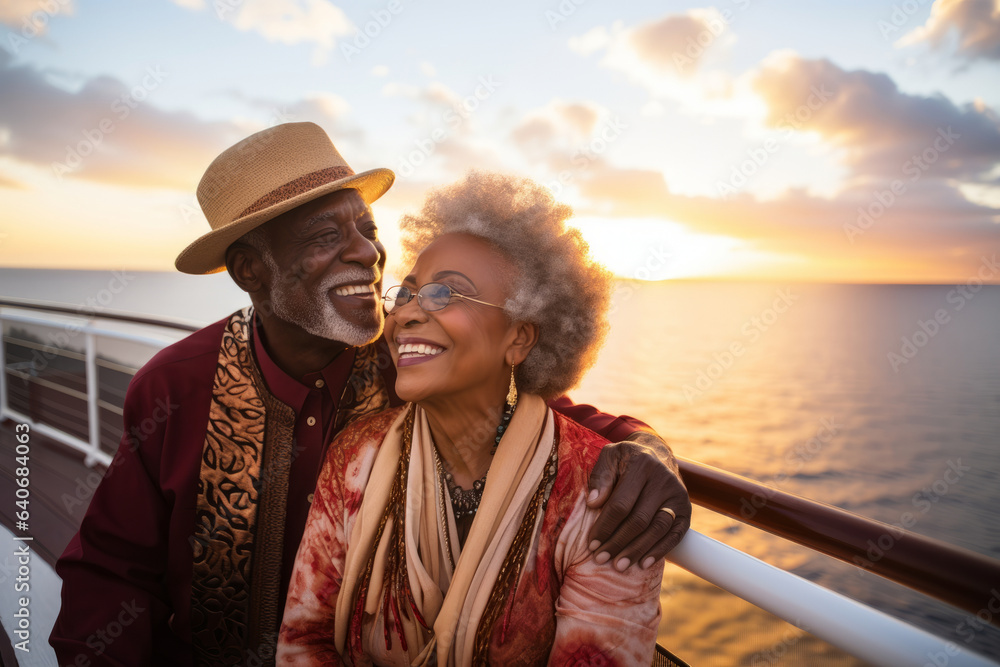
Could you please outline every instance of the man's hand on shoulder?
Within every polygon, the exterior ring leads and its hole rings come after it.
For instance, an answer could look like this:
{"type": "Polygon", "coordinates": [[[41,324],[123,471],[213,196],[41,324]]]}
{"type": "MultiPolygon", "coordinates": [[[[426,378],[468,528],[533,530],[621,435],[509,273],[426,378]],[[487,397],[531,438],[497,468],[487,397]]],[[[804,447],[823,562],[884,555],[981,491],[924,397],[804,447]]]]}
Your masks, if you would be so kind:
{"type": "Polygon", "coordinates": [[[592,530],[590,547],[600,564],[612,559],[616,568],[623,571],[632,563],[638,563],[645,569],[664,556],[678,544],[690,526],[691,504],[672,453],[664,441],[653,433],[638,430],[625,441],[605,446],[591,474],[588,507],[602,510],[592,530]]]}

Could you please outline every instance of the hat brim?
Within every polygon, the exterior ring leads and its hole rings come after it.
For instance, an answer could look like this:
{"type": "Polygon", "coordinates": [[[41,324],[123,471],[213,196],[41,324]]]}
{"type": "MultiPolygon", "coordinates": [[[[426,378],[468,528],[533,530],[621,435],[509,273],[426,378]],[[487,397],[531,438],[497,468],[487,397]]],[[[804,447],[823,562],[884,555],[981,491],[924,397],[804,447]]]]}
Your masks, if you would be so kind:
{"type": "Polygon", "coordinates": [[[327,183],[261,210],[238,219],[195,240],[180,253],[175,261],[175,266],[179,271],[190,274],[210,274],[225,270],[225,254],[228,247],[247,232],[292,209],[327,194],[344,189],[357,189],[366,203],[371,203],[383,195],[393,183],[395,176],[390,169],[378,168],[327,183]]]}

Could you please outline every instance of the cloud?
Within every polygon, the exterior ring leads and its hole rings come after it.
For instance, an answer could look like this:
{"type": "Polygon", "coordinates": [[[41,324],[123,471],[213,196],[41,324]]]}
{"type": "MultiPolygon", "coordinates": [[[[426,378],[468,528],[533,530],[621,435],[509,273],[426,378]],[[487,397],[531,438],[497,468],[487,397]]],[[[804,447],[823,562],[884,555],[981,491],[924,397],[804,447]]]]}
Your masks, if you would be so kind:
{"type": "MultiPolygon", "coordinates": [[[[580,135],[588,125],[574,126],[567,114],[572,105],[557,100],[523,115],[509,136],[537,179],[549,183],[558,198],[572,202],[579,215],[615,220],[656,219],[678,222],[696,233],[728,236],[746,242],[750,249],[809,264],[809,271],[831,280],[848,280],[862,274],[877,280],[942,280],[946,274],[962,275],[963,268],[982,254],[995,252],[1000,226],[1000,198],[994,185],[1000,181],[1000,127],[996,112],[982,102],[961,106],[940,95],[921,96],[904,93],[887,75],[865,71],[848,71],[828,61],[806,59],[786,51],[770,57],[734,81],[754,100],[755,112],[742,118],[761,119],[767,139],[785,133],[816,148],[827,148],[842,162],[847,175],[844,187],[828,196],[793,188],[764,199],[743,192],[724,198],[686,194],[673,189],[661,170],[611,161],[624,153],[586,150],[588,138],[599,137],[608,114],[594,104],[581,105],[599,113],[590,135],[580,135]]],[[[659,102],[642,112],[654,117],[665,110],[659,102]]],[[[749,161],[746,151],[737,151],[740,161],[749,161]]],[[[719,165],[719,173],[727,173],[733,165],[719,165]]]]}
{"type": "Polygon", "coordinates": [[[343,98],[331,93],[319,92],[307,94],[304,98],[289,105],[272,104],[271,107],[283,110],[284,122],[312,121],[328,127],[333,126],[345,131],[344,125],[351,110],[349,103],[343,98]]]}
{"type": "Polygon", "coordinates": [[[841,196],[832,200],[813,196],[801,191],[790,191],[775,200],[761,201],[747,195],[726,199],[672,193],[660,171],[618,168],[598,159],[575,182],[582,202],[574,206],[578,214],[615,219],[654,218],[678,222],[697,233],[730,236],[747,242],[749,248],[789,257],[807,257],[813,274],[827,280],[854,280],[863,274],[873,280],[933,281],[950,280],[945,275],[962,275],[964,268],[984,254],[996,253],[1000,210],[969,203],[952,189],[940,190],[933,197],[916,189],[897,197],[888,207],[881,206],[874,197],[841,196]]]}
{"type": "Polygon", "coordinates": [[[603,68],[623,73],[631,82],[647,90],[653,98],[680,100],[687,109],[730,116],[741,101],[736,99],[732,77],[725,69],[715,66],[725,59],[736,40],[732,27],[739,17],[731,8],[720,11],[713,7],[666,15],[658,19],[628,27],[620,20],[608,27],[599,26],[568,40],[570,50],[585,57],[600,53],[599,65],[603,68]]]}
{"type": "Polygon", "coordinates": [[[814,132],[840,151],[857,185],[918,175],[924,182],[932,178],[948,178],[971,182],[996,181],[991,172],[1000,160],[1000,121],[995,111],[982,103],[959,105],[940,95],[928,96],[913,95],[902,92],[888,75],[861,70],[847,71],[825,59],[808,60],[791,53],[780,53],[767,58],[759,69],[751,74],[752,86],[768,106],[766,123],[789,132],[814,132]]]}
{"type": "Polygon", "coordinates": [[[458,178],[471,168],[504,169],[503,147],[497,146],[481,126],[503,110],[497,110],[493,93],[505,84],[491,75],[483,75],[468,84],[468,88],[456,90],[438,81],[421,86],[391,81],[383,85],[381,91],[386,97],[401,98],[394,106],[407,121],[404,129],[410,137],[395,142],[396,155],[388,154],[386,164],[396,172],[397,180],[393,190],[398,191],[391,201],[403,202],[402,193],[415,191],[413,187],[399,188],[400,183],[417,184],[420,192],[430,183],[438,184],[458,178]]]}
{"type": "Polygon", "coordinates": [[[158,85],[169,85],[170,73],[151,66],[140,80],[131,85],[109,77],[90,78],[75,92],[51,84],[44,72],[25,65],[15,66],[11,58],[0,51],[0,128],[0,155],[50,169],[54,175],[136,187],[169,188],[193,192],[206,166],[225,148],[266,125],[293,120],[313,120],[334,131],[332,136],[360,139],[358,132],[352,133],[343,121],[350,108],[344,100],[334,95],[319,93],[284,106],[269,100],[243,99],[248,106],[267,116],[267,121],[207,121],[187,112],[162,111],[154,105],[158,85]]]}
{"type": "Polygon", "coordinates": [[[710,50],[731,44],[735,39],[728,27],[734,17],[730,9],[722,12],[714,8],[688,10],[684,13],[673,14],[629,28],[619,21],[609,29],[601,25],[579,36],[570,37],[569,48],[583,57],[602,50],[606,51],[602,65],[633,73],[637,68],[650,71],[645,74],[660,75],[667,74],[680,77],[689,77],[697,73],[710,50]]]}
{"type": "Polygon", "coordinates": [[[570,49],[581,56],[587,56],[600,50],[605,48],[610,44],[611,38],[609,31],[603,26],[598,26],[579,36],[573,36],[569,38],[568,43],[570,49]]]}
{"type": "MultiPolygon", "coordinates": [[[[586,155],[586,162],[571,168],[571,178],[556,196],[575,199],[578,214],[617,219],[661,219],[679,222],[696,232],[729,236],[745,240],[757,249],[790,257],[806,257],[828,279],[847,280],[858,273],[907,280],[940,280],[949,272],[958,276],[979,255],[994,253],[1000,231],[1000,121],[995,111],[983,103],[959,106],[941,95],[923,96],[903,93],[887,75],[860,70],[849,72],[828,61],[804,59],[792,53],[778,53],[743,77],[766,105],[765,123],[771,128],[797,135],[812,133],[835,150],[848,170],[846,186],[829,198],[791,189],[765,201],[745,193],[728,197],[692,196],[672,191],[661,170],[614,165],[605,155],[586,155]],[[920,276],[934,266],[937,273],[920,276]]],[[[548,166],[566,155],[559,150],[552,110],[531,116],[519,128],[523,145],[549,147],[548,166]]]]}
{"type": "Polygon", "coordinates": [[[505,162],[496,151],[492,141],[474,136],[470,137],[456,134],[439,144],[437,151],[445,180],[456,180],[470,170],[477,169],[500,171],[505,169],[505,162]]]}
{"type": "Polygon", "coordinates": [[[955,54],[969,60],[981,59],[988,60],[1000,60],[1000,4],[994,0],[936,0],[931,9],[930,15],[926,23],[907,34],[897,42],[897,46],[905,46],[921,43],[928,43],[933,49],[939,49],[946,44],[955,44],[955,54]],[[953,35],[958,41],[952,41],[953,35]]]}
{"type": "Polygon", "coordinates": [[[527,113],[511,131],[510,136],[513,143],[529,160],[537,162],[546,162],[555,169],[569,161],[573,153],[578,152],[580,144],[591,136],[598,123],[609,116],[609,111],[593,102],[565,102],[557,99],[550,102],[545,106],[527,113]]]}
{"type": "Polygon", "coordinates": [[[557,112],[570,126],[574,128],[579,135],[584,136],[590,135],[602,114],[602,110],[598,105],[591,103],[572,103],[566,104],[558,103],[554,106],[557,112]]]}
{"type": "MultiPolygon", "coordinates": [[[[269,41],[291,45],[309,43],[317,45],[313,57],[314,64],[323,64],[336,43],[336,38],[353,34],[356,28],[341,9],[327,0],[215,0],[212,6],[218,18],[231,24],[239,30],[256,32],[269,41]]],[[[187,9],[202,10],[207,6],[204,0],[172,0],[176,4],[187,9]]]]}
{"type": "MultiPolygon", "coordinates": [[[[366,139],[365,132],[350,121],[351,105],[342,97],[333,93],[319,92],[308,93],[300,100],[288,102],[270,98],[253,97],[234,91],[229,96],[242,102],[252,109],[257,111],[255,118],[266,118],[265,126],[289,122],[314,122],[325,129],[339,149],[343,151],[343,142],[351,142],[347,151],[360,150],[366,139]]],[[[242,124],[248,134],[261,129],[257,120],[242,124]]]]}
{"type": "Polygon", "coordinates": [[[45,2],[38,0],[5,0],[0,5],[0,22],[13,28],[21,29],[23,37],[28,37],[45,33],[50,19],[55,15],[62,14],[72,15],[74,11],[74,0],[52,0],[45,2]],[[26,30],[32,34],[23,34],[26,30]]]}
{"type": "Polygon", "coordinates": [[[417,85],[394,82],[389,82],[383,85],[381,93],[388,97],[403,97],[435,107],[454,107],[461,104],[461,96],[442,82],[434,81],[423,87],[417,85]]]}
{"type": "Polygon", "coordinates": [[[525,151],[538,150],[549,150],[559,131],[558,125],[548,118],[540,115],[527,116],[511,133],[511,140],[525,151]]]}
{"type": "Polygon", "coordinates": [[[25,190],[29,189],[28,186],[13,178],[9,177],[2,173],[0,173],[0,188],[3,188],[19,190],[25,190]]]}
{"type": "Polygon", "coordinates": [[[766,59],[761,68],[752,74],[753,86],[768,106],[767,124],[789,131],[813,131],[842,152],[845,162],[859,183],[909,177],[919,174],[919,178],[952,178],[972,182],[988,182],[996,178],[990,174],[1000,160],[1000,122],[995,111],[982,103],[957,105],[942,95],[925,96],[903,93],[888,75],[861,70],[847,71],[826,60],[805,60],[793,54],[783,53],[766,59]]]}
{"type": "Polygon", "coordinates": [[[679,76],[689,76],[697,70],[706,51],[727,28],[727,22],[717,9],[692,9],[688,13],[669,15],[656,21],[637,26],[626,35],[630,45],[641,59],[664,71],[672,72],[679,76]]]}
{"type": "Polygon", "coordinates": [[[433,105],[438,105],[455,107],[461,104],[461,98],[456,92],[444,84],[439,82],[432,82],[425,88],[421,90],[420,97],[425,101],[433,105]]]}

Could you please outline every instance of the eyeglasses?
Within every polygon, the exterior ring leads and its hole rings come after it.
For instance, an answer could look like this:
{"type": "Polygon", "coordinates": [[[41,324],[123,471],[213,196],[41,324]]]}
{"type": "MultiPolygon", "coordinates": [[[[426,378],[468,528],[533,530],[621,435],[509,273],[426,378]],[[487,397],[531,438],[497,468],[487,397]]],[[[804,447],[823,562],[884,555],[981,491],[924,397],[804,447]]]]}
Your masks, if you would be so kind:
{"type": "Polygon", "coordinates": [[[386,313],[390,313],[410,302],[416,295],[419,306],[426,312],[440,311],[451,303],[453,298],[458,298],[493,307],[504,308],[500,305],[489,303],[460,294],[451,287],[445,284],[434,282],[423,285],[415,295],[410,288],[403,286],[390,287],[382,299],[386,313]]]}

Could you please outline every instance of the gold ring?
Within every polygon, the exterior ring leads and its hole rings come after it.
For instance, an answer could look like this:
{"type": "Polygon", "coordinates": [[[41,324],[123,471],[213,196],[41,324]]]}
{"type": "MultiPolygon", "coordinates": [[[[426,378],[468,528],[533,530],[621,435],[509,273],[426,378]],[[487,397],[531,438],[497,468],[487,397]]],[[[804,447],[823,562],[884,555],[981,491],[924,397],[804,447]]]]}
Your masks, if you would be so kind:
{"type": "Polygon", "coordinates": [[[672,517],[672,520],[676,520],[676,514],[674,510],[668,507],[662,507],[658,509],[667,513],[672,517]]]}

